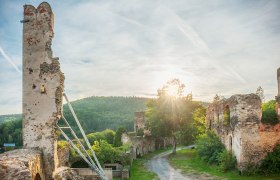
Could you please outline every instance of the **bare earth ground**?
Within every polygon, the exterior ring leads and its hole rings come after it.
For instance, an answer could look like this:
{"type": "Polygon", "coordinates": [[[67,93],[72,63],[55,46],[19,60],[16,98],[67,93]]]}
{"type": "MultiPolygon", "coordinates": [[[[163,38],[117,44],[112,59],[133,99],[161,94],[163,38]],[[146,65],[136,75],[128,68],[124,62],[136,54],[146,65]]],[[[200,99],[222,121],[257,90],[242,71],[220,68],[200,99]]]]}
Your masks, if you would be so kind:
{"type": "MultiPolygon", "coordinates": [[[[174,169],[169,163],[167,159],[167,156],[171,154],[173,152],[171,150],[159,154],[155,156],[150,160],[148,161],[147,165],[148,169],[154,172],[158,175],[161,180],[207,180],[219,179],[217,178],[212,176],[208,174],[200,174],[193,172],[195,173],[182,174],[179,169],[174,169]]],[[[182,147],[176,149],[178,150],[185,149],[193,147],[194,146],[185,146],[187,147],[182,147]]]]}

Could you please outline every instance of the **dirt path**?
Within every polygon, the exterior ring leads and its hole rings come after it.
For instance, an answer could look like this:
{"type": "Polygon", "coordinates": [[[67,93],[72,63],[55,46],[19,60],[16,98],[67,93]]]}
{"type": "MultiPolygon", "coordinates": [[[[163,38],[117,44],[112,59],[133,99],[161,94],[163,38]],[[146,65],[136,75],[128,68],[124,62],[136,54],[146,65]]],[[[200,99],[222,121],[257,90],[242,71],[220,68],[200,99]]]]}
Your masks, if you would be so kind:
{"type": "MultiPolygon", "coordinates": [[[[181,174],[179,170],[174,169],[169,163],[166,157],[172,153],[172,150],[170,150],[157,155],[150,160],[149,160],[147,165],[149,169],[157,174],[161,180],[190,180],[192,179],[188,177],[181,174]]],[[[179,150],[194,147],[192,146],[189,146],[185,147],[177,148],[177,150],[179,150]]]]}

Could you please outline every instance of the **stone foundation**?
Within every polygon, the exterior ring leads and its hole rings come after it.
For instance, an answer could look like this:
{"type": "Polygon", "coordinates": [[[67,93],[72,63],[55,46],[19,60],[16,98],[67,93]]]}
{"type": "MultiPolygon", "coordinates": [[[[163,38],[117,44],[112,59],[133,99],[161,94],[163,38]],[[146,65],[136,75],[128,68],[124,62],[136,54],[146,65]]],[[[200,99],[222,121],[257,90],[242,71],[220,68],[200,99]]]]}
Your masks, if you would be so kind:
{"type": "Polygon", "coordinates": [[[43,168],[42,155],[41,151],[29,149],[17,149],[19,150],[14,150],[6,152],[2,154],[0,154],[0,179],[3,180],[39,180],[39,179],[43,180],[45,179],[45,175],[43,171],[43,168]]]}

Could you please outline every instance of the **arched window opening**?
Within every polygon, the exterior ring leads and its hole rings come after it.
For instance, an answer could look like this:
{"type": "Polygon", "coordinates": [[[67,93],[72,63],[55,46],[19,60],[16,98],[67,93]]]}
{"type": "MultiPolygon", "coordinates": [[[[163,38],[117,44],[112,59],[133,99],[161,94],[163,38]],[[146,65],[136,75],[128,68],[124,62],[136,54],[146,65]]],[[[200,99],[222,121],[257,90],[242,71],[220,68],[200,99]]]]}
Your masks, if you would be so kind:
{"type": "Polygon", "coordinates": [[[41,178],[39,173],[37,173],[34,179],[35,180],[41,180],[41,178]]]}
{"type": "Polygon", "coordinates": [[[230,110],[228,104],[224,109],[223,115],[224,119],[223,125],[224,124],[225,125],[229,125],[230,123],[230,110]]]}

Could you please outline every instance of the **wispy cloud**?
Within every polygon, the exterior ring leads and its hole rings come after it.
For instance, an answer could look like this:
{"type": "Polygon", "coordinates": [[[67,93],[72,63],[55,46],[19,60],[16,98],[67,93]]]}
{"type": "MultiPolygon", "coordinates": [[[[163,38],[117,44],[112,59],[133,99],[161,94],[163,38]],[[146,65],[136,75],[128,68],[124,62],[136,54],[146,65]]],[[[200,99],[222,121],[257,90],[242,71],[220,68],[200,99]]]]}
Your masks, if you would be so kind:
{"type": "Polygon", "coordinates": [[[21,74],[21,71],[20,70],[13,61],[6,53],[0,45],[0,52],[1,54],[4,58],[16,71],[17,72],[20,74],[21,74]]]}

